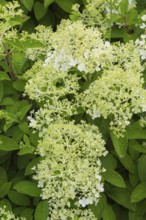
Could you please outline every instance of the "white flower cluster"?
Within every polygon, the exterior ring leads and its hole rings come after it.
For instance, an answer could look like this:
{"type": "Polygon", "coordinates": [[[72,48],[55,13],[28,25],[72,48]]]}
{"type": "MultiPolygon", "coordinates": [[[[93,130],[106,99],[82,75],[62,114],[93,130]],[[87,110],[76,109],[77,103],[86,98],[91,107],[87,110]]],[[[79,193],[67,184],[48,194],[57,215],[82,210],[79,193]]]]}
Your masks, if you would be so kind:
{"type": "Polygon", "coordinates": [[[140,73],[135,73],[135,71],[131,70],[124,71],[123,69],[115,67],[115,69],[105,71],[101,77],[90,84],[89,88],[82,94],[80,95],[79,100],[82,100],[80,105],[85,107],[88,114],[90,114],[92,118],[99,117],[100,113],[106,120],[109,116],[111,122],[110,123],[111,129],[118,135],[122,135],[122,132],[124,132],[125,128],[130,122],[130,120],[134,114],[145,111],[146,99],[146,90],[142,88],[143,80],[140,73]],[[96,111],[96,116],[95,114],[96,111]]]}
{"type": "MultiPolygon", "coordinates": [[[[75,208],[73,209],[65,209],[61,210],[63,209],[57,211],[55,210],[52,211],[51,220],[69,220],[67,219],[76,220],[97,220],[97,219],[94,215],[92,211],[88,209],[82,210],[81,210],[77,208],[75,210],[75,208]]],[[[47,219],[50,220],[50,218],[47,219]]]]}
{"type": "Polygon", "coordinates": [[[40,46],[36,44],[36,46],[32,48],[28,48],[26,51],[26,57],[27,57],[31,60],[33,61],[38,60],[39,60],[39,58],[43,56],[46,57],[48,49],[49,51],[50,49],[50,37],[52,34],[52,29],[48,27],[42,26],[44,25],[40,25],[36,27],[36,32],[31,34],[30,36],[29,34],[29,36],[32,41],[36,40],[40,42],[41,42],[42,46],[40,44],[40,46]]]}
{"type": "MultiPolygon", "coordinates": [[[[94,27],[98,27],[98,28],[103,34],[107,33],[109,29],[110,31],[111,26],[115,25],[115,24],[121,27],[126,24],[123,23],[122,25],[122,21],[121,0],[96,0],[87,0],[86,3],[85,7],[81,13],[79,9],[80,5],[78,4],[74,4],[72,8],[72,13],[71,18],[74,20],[82,20],[82,22],[88,26],[94,27]],[[117,21],[115,19],[114,23],[111,18],[113,16],[112,15],[116,17],[118,16],[121,21],[120,23],[117,21]]],[[[125,7],[127,3],[127,11],[129,11],[134,8],[136,7],[136,1],[134,0],[127,0],[129,1],[125,1],[125,7]]],[[[122,2],[122,4],[123,6],[124,2],[122,2]]]]}
{"type": "Polygon", "coordinates": [[[141,29],[145,29],[146,27],[146,14],[145,14],[141,17],[142,23],[140,26],[141,29]]]}
{"type": "Polygon", "coordinates": [[[92,28],[88,28],[80,21],[73,22],[64,20],[66,21],[62,21],[57,30],[52,36],[50,40],[51,40],[51,44],[52,48],[49,52],[44,65],[47,66],[53,64],[55,68],[64,71],[68,71],[72,68],[76,68],[79,72],[92,73],[101,70],[99,69],[107,65],[111,62],[112,56],[112,50],[109,42],[104,43],[101,37],[101,33],[96,29],[92,28]]]}
{"type": "Polygon", "coordinates": [[[39,101],[48,100],[48,99],[53,101],[54,99],[58,99],[68,94],[76,94],[79,89],[79,85],[78,80],[79,82],[79,77],[75,74],[68,74],[67,72],[57,69],[52,65],[44,66],[42,66],[42,62],[37,62],[32,68],[32,69],[27,72],[25,77],[30,78],[27,84],[26,85],[25,90],[26,94],[29,94],[30,98],[39,101]],[[37,69],[37,73],[35,72],[37,69]],[[33,74],[34,71],[34,76],[33,74]]]}
{"type": "Polygon", "coordinates": [[[137,48],[138,48],[140,56],[142,60],[146,60],[146,35],[144,34],[142,34],[139,39],[138,38],[135,42],[137,48]]]}
{"type": "Polygon", "coordinates": [[[146,111],[146,91],[143,87],[143,83],[142,72],[144,68],[141,64],[139,52],[132,41],[126,44],[117,43],[112,45],[107,41],[103,41],[101,34],[96,28],[86,27],[81,21],[73,22],[64,19],[58,27],[56,32],[50,36],[50,43],[48,51],[48,55],[45,62],[37,61],[31,69],[26,72],[25,76],[28,80],[25,89],[25,93],[32,99],[37,101],[40,107],[38,111],[29,116],[30,126],[38,130],[40,139],[37,149],[37,153],[43,158],[36,168],[36,175],[34,178],[38,181],[38,185],[42,190],[42,198],[48,200],[50,211],[49,220],[68,220],[69,215],[72,220],[75,218],[93,220],[94,217],[87,206],[98,202],[100,195],[104,190],[101,174],[104,170],[100,161],[100,156],[105,156],[107,152],[104,147],[104,142],[97,126],[81,122],[87,119],[91,116],[93,120],[102,117],[106,120],[110,121],[110,129],[119,136],[122,136],[126,128],[134,114],[140,113],[146,111]],[[76,211],[72,208],[76,206],[76,211]]]}
{"type": "MultiPolygon", "coordinates": [[[[104,147],[105,142],[104,142],[100,133],[96,126],[87,125],[86,123],[76,125],[72,122],[65,122],[59,121],[53,124],[50,124],[45,133],[37,148],[37,153],[43,157],[42,161],[38,165],[37,167],[35,179],[38,180],[38,185],[42,190],[42,198],[47,199],[50,206],[53,214],[54,210],[62,210],[65,208],[71,209],[70,208],[72,202],[78,207],[85,207],[90,204],[95,203],[96,205],[100,197],[100,193],[104,191],[103,184],[101,176],[101,172],[104,172],[104,170],[101,166],[100,157],[105,156],[107,152],[104,147]]],[[[49,219],[53,220],[53,217],[49,219]]]]}
{"type": "Polygon", "coordinates": [[[4,208],[0,207],[0,219],[3,220],[26,220],[26,219],[21,217],[17,217],[11,212],[6,210],[6,207],[2,207],[4,208]]]}
{"type": "MultiPolygon", "coordinates": [[[[105,1],[106,9],[107,12],[109,13],[116,14],[120,14],[121,13],[120,9],[119,5],[120,7],[121,0],[111,0],[113,1],[108,2],[110,1],[105,1]]],[[[129,10],[136,7],[136,1],[134,0],[128,0],[128,9],[126,10],[129,10]]]]}

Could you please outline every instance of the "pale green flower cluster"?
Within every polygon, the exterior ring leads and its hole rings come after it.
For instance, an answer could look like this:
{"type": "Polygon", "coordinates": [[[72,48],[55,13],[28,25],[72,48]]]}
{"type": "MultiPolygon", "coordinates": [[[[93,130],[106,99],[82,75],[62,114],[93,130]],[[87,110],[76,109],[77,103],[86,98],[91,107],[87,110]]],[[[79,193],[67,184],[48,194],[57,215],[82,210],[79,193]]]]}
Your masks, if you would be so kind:
{"type": "Polygon", "coordinates": [[[3,5],[2,3],[0,6],[0,27],[1,33],[0,35],[6,34],[6,30],[7,32],[11,27],[16,25],[20,23],[15,21],[15,17],[22,17],[23,13],[23,11],[18,7],[20,7],[18,3],[18,1],[12,1],[14,2],[9,2],[3,5]]]}
{"type": "Polygon", "coordinates": [[[110,128],[117,136],[122,136],[133,115],[139,113],[146,111],[146,91],[143,87],[143,80],[142,75],[143,67],[141,64],[139,52],[132,41],[126,44],[117,43],[113,44],[103,40],[100,32],[95,28],[86,27],[81,21],[73,22],[65,20],[58,26],[56,33],[48,32],[50,41],[48,42],[46,62],[37,61],[31,69],[26,72],[25,77],[27,81],[25,92],[30,98],[38,102],[40,109],[36,112],[32,112],[28,118],[30,122],[30,126],[38,131],[40,139],[36,152],[43,158],[36,168],[36,174],[34,178],[38,181],[38,185],[42,190],[42,198],[48,200],[50,211],[49,219],[54,220],[61,220],[76,219],[87,220],[94,219],[92,212],[88,209],[83,209],[93,203],[97,204],[100,196],[100,193],[104,191],[101,174],[104,170],[101,165],[100,157],[106,155],[105,144],[99,131],[97,126],[88,124],[81,120],[93,119],[92,124],[96,118],[101,117],[110,122],[110,128]],[[74,205],[77,209],[73,209],[74,205]]]}
{"type": "Polygon", "coordinates": [[[124,71],[123,69],[115,67],[113,70],[104,71],[103,75],[97,80],[92,83],[91,84],[88,89],[84,92],[80,98],[82,98],[81,105],[85,107],[88,114],[90,114],[93,119],[99,117],[101,114],[105,119],[109,118],[111,122],[110,121],[110,125],[112,130],[119,135],[123,133],[133,115],[146,110],[146,90],[142,89],[143,80],[141,77],[140,73],[137,73],[133,70],[124,71]]]}
{"type": "MultiPolygon", "coordinates": [[[[102,138],[97,127],[93,125],[92,126],[85,123],[79,124],[74,124],[74,122],[66,122],[61,120],[56,122],[49,125],[44,134],[44,135],[37,148],[37,153],[43,157],[42,161],[38,165],[37,167],[35,179],[38,180],[38,187],[42,188],[42,198],[47,199],[50,207],[51,207],[52,213],[58,212],[58,210],[62,210],[65,208],[69,208],[73,202],[77,207],[85,207],[90,204],[95,203],[96,205],[100,197],[100,193],[104,191],[102,179],[101,174],[105,170],[101,167],[101,163],[99,159],[101,156],[105,156],[107,152],[104,147],[105,143],[102,138]]],[[[53,217],[49,219],[67,219],[71,215],[67,216],[65,214],[65,218],[62,217],[58,218],[53,217]]],[[[81,210],[79,211],[84,217],[84,211],[82,214],[81,210]]],[[[62,211],[60,211],[60,215],[64,215],[62,211]]],[[[67,213],[72,212],[68,210],[67,213]]],[[[85,218],[79,218],[84,220],[85,218]]]]}
{"type": "MultiPolygon", "coordinates": [[[[51,220],[70,220],[68,219],[73,220],[96,220],[98,219],[94,216],[93,212],[88,209],[89,210],[85,209],[87,210],[82,210],[75,208],[77,209],[68,209],[54,210],[52,211],[51,220]]],[[[50,218],[47,219],[50,220],[50,218]]]]}
{"type": "Polygon", "coordinates": [[[47,54],[47,51],[51,50],[50,49],[50,36],[52,35],[52,31],[51,28],[43,26],[44,25],[40,25],[36,27],[36,32],[31,34],[31,35],[28,36],[33,40],[31,41],[35,40],[40,41],[42,43],[42,47],[37,47],[37,46],[34,48],[28,48],[26,52],[26,55],[29,59],[33,61],[38,60],[40,57],[45,56],[45,58],[47,54]]]}
{"type": "Polygon", "coordinates": [[[79,10],[80,5],[78,4],[74,4],[72,8],[72,13],[71,18],[74,20],[79,19],[83,21],[83,23],[92,27],[98,27],[104,34],[106,31],[106,29],[110,27],[110,25],[108,17],[106,16],[105,9],[106,1],[100,0],[87,0],[86,3],[84,10],[83,9],[82,14],[79,10]]]}
{"type": "Polygon", "coordinates": [[[33,112],[29,117],[28,115],[28,119],[30,122],[29,126],[39,131],[39,136],[40,138],[43,137],[45,132],[46,132],[47,128],[48,125],[55,122],[57,120],[63,119],[63,118],[67,119],[69,118],[76,113],[77,113],[75,103],[71,102],[70,103],[67,99],[59,100],[55,98],[54,98],[53,102],[45,104],[43,108],[41,108],[36,112],[35,113],[35,118],[33,112]]]}
{"type": "Polygon", "coordinates": [[[31,99],[34,99],[40,102],[41,101],[48,99],[52,102],[54,102],[54,99],[58,99],[68,94],[76,94],[79,89],[79,82],[78,84],[79,77],[75,74],[69,73],[62,70],[56,69],[53,65],[43,66],[42,67],[43,63],[39,62],[33,66],[33,68],[26,73],[26,77],[30,77],[30,74],[32,78],[30,78],[25,88],[31,99]],[[37,69],[37,75],[35,72],[37,69]],[[33,74],[34,71],[34,76],[33,74]]]}
{"type": "MultiPolygon", "coordinates": [[[[74,20],[80,19],[81,20],[87,25],[92,27],[94,26],[99,28],[101,32],[106,33],[114,24],[112,20],[112,15],[119,15],[119,18],[123,16],[121,14],[121,10],[120,6],[121,0],[87,0],[86,3],[84,10],[83,9],[82,14],[79,10],[80,5],[78,4],[74,4],[72,8],[72,13],[71,18],[74,20]]],[[[134,0],[128,0],[128,4],[127,11],[128,11],[131,9],[136,7],[136,1],[134,0]]],[[[115,21],[116,24],[120,25],[120,28],[122,25],[115,21]]]]}
{"type": "Polygon", "coordinates": [[[107,66],[110,64],[113,57],[112,55],[112,51],[109,41],[103,42],[101,37],[101,33],[97,29],[93,28],[88,28],[80,21],[72,22],[68,20],[63,20],[59,26],[56,32],[52,34],[52,36],[50,39],[52,48],[48,53],[46,60],[44,65],[51,65],[51,62],[55,68],[64,71],[68,71],[72,68],[76,68],[78,71],[88,73],[93,73],[96,71],[98,72],[102,67],[107,66]]]}
{"type": "Polygon", "coordinates": [[[142,61],[145,61],[146,59],[146,34],[143,34],[139,37],[141,38],[138,38],[135,42],[136,47],[137,47],[142,61]]]}
{"type": "Polygon", "coordinates": [[[3,208],[0,207],[0,219],[3,220],[24,220],[26,219],[21,217],[17,217],[11,212],[6,210],[5,207],[3,208]]]}

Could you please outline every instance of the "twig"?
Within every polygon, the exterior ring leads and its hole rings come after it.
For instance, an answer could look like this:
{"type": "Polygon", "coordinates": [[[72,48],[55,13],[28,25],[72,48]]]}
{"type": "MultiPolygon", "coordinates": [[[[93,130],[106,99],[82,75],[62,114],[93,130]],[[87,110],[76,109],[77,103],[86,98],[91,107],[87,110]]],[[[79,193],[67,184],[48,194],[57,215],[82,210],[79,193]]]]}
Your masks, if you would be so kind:
{"type": "Polygon", "coordinates": [[[6,62],[9,67],[9,73],[11,77],[12,80],[17,80],[17,77],[12,64],[11,59],[11,54],[8,49],[7,49],[5,44],[2,42],[2,45],[6,56],[5,57],[6,62]]]}

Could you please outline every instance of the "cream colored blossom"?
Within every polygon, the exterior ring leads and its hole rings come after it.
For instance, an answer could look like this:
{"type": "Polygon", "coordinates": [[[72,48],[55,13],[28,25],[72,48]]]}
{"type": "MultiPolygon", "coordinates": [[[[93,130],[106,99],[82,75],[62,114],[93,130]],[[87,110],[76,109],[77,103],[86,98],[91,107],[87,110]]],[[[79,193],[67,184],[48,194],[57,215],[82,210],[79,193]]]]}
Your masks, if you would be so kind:
{"type": "Polygon", "coordinates": [[[39,62],[34,65],[34,67],[26,73],[26,76],[31,76],[26,85],[25,90],[26,94],[29,94],[30,98],[38,101],[42,101],[48,99],[54,100],[53,99],[58,97],[59,100],[59,98],[68,94],[75,94],[79,89],[79,82],[78,84],[79,77],[75,74],[70,74],[66,72],[57,69],[52,65],[46,66],[42,66],[42,62],[39,62]]]}
{"type": "Polygon", "coordinates": [[[48,220],[69,220],[67,219],[74,220],[97,220],[97,219],[94,215],[92,211],[88,209],[84,210],[79,209],[75,208],[77,209],[66,209],[56,210],[52,210],[52,214],[51,217],[48,218],[48,220]]]}
{"type": "Polygon", "coordinates": [[[110,123],[111,129],[113,129],[118,135],[122,135],[122,133],[125,129],[133,115],[144,111],[143,107],[146,102],[146,91],[143,87],[143,80],[140,73],[136,73],[132,70],[125,71],[115,66],[114,70],[110,70],[105,71],[101,77],[92,83],[86,91],[81,95],[79,99],[82,99],[81,105],[84,106],[88,114],[90,114],[94,119],[94,113],[93,108],[94,110],[96,106],[96,111],[100,113],[105,119],[109,118],[111,122],[110,123]]]}
{"type": "Polygon", "coordinates": [[[64,71],[69,71],[72,67],[76,67],[79,71],[87,73],[94,73],[98,67],[107,65],[111,62],[112,56],[112,48],[108,42],[108,47],[103,41],[101,37],[101,33],[96,29],[92,28],[88,28],[80,21],[72,22],[68,20],[63,20],[59,26],[57,30],[52,36],[50,40],[51,42],[52,49],[49,51],[44,64],[45,66],[52,65],[57,69],[64,71]]]}
{"type": "Polygon", "coordinates": [[[16,217],[12,212],[8,211],[7,211],[5,207],[1,208],[0,206],[0,219],[3,220],[25,220],[25,218],[20,217],[16,217]]]}
{"type": "Polygon", "coordinates": [[[76,200],[75,204],[79,207],[84,207],[92,203],[97,204],[100,194],[104,190],[102,181],[101,174],[104,170],[101,166],[100,157],[107,154],[107,152],[104,147],[105,142],[104,142],[100,133],[97,127],[92,125],[88,125],[85,123],[75,125],[73,122],[58,121],[58,122],[49,125],[37,148],[37,153],[43,157],[42,161],[38,164],[36,172],[36,176],[34,178],[39,181],[39,185],[42,189],[42,198],[47,199],[50,207],[52,207],[52,213],[56,210],[63,209],[66,207],[70,208],[70,204],[71,200],[76,200]],[[83,200],[87,202],[82,203],[83,200]]]}

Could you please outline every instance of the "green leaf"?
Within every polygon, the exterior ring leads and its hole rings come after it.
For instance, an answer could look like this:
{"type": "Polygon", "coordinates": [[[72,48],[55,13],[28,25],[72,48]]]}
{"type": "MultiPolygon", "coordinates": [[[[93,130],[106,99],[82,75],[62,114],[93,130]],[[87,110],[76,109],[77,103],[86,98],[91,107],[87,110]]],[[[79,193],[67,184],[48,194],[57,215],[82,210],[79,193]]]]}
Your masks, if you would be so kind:
{"type": "Polygon", "coordinates": [[[141,181],[146,181],[146,166],[145,168],[146,162],[146,156],[144,155],[142,155],[138,160],[138,174],[141,181]]]}
{"type": "Polygon", "coordinates": [[[0,198],[3,198],[6,194],[7,196],[7,194],[9,191],[11,186],[11,182],[6,182],[8,183],[4,183],[0,188],[0,198]]]}
{"type": "Polygon", "coordinates": [[[138,17],[138,13],[136,9],[134,8],[133,8],[129,10],[126,16],[126,23],[129,25],[136,24],[137,22],[138,17]]]}
{"type": "Polygon", "coordinates": [[[104,211],[102,215],[103,220],[116,220],[116,217],[114,212],[111,206],[110,205],[106,205],[104,211]]]}
{"type": "Polygon", "coordinates": [[[144,147],[141,143],[140,145],[136,140],[130,140],[129,143],[129,148],[131,148],[136,151],[142,153],[146,153],[146,150],[145,145],[144,147]]]}
{"type": "Polygon", "coordinates": [[[0,81],[5,80],[10,80],[10,78],[6,72],[4,72],[0,71],[0,81]]]}
{"type": "Polygon", "coordinates": [[[115,201],[119,204],[123,206],[128,209],[132,210],[133,212],[135,209],[135,205],[131,204],[130,199],[130,193],[125,190],[127,189],[122,189],[114,187],[112,188],[111,186],[108,192],[107,192],[109,197],[115,201]]]}
{"type": "Polygon", "coordinates": [[[24,134],[23,139],[24,143],[29,146],[30,144],[30,140],[28,136],[24,134]]]}
{"type": "Polygon", "coordinates": [[[24,86],[25,88],[26,81],[21,79],[16,80],[13,84],[13,86],[16,90],[20,91],[24,91],[24,86]]]}
{"type": "Polygon", "coordinates": [[[20,130],[24,132],[25,134],[29,134],[29,131],[28,122],[25,121],[20,124],[19,125],[20,130]]]}
{"type": "Polygon", "coordinates": [[[5,106],[9,105],[13,105],[14,104],[14,100],[12,98],[8,97],[4,98],[3,97],[1,104],[2,105],[7,105],[5,106]]]}
{"type": "Polygon", "coordinates": [[[35,158],[31,161],[29,162],[27,166],[25,171],[25,175],[30,175],[34,173],[35,171],[33,168],[37,166],[37,164],[41,161],[41,157],[36,157],[38,158],[35,158]]]}
{"type": "Polygon", "coordinates": [[[1,186],[8,181],[7,174],[4,168],[2,167],[0,167],[0,186],[1,186]]]}
{"type": "Polygon", "coordinates": [[[129,219],[127,220],[139,220],[139,217],[136,216],[135,212],[133,212],[129,211],[129,219]]]}
{"type": "Polygon", "coordinates": [[[97,205],[94,204],[90,205],[89,206],[89,207],[94,214],[96,218],[97,216],[97,219],[100,219],[102,216],[102,214],[104,210],[106,202],[106,198],[105,195],[102,194],[97,205]]]}
{"type": "Polygon", "coordinates": [[[13,211],[16,216],[20,216],[20,215],[22,212],[26,207],[22,206],[19,207],[19,206],[15,208],[13,208],[13,211]]]}
{"type": "Polygon", "coordinates": [[[107,169],[105,173],[102,174],[102,175],[107,182],[111,183],[111,184],[121,188],[126,188],[126,186],[123,178],[119,173],[114,170],[110,169],[107,169]]]}
{"type": "Polygon", "coordinates": [[[119,159],[120,161],[123,165],[129,172],[134,173],[135,171],[135,167],[133,162],[130,156],[127,154],[124,158],[120,158],[119,156],[119,159]]]}
{"type": "Polygon", "coordinates": [[[43,220],[47,220],[48,219],[49,209],[48,202],[46,201],[42,201],[40,202],[39,202],[35,210],[34,219],[37,220],[41,220],[39,219],[43,220]]]}
{"type": "Polygon", "coordinates": [[[34,13],[37,20],[39,20],[44,17],[47,12],[47,9],[45,8],[43,3],[37,1],[36,3],[35,1],[34,9],[34,13]]]}
{"type": "Polygon", "coordinates": [[[18,159],[18,169],[21,170],[25,168],[30,160],[30,158],[26,155],[21,155],[23,156],[19,156],[18,159]]]}
{"type": "Polygon", "coordinates": [[[32,106],[32,104],[25,104],[27,105],[23,105],[22,108],[21,107],[17,113],[17,116],[21,119],[19,120],[23,120],[25,116],[32,106]]]}
{"type": "Polygon", "coordinates": [[[3,84],[4,83],[0,82],[0,103],[3,97],[4,90],[3,89],[3,84]]]}
{"type": "Polygon", "coordinates": [[[30,133],[28,134],[31,136],[29,136],[32,144],[35,146],[38,144],[39,136],[38,138],[38,133],[36,132],[37,133],[33,133],[33,129],[30,129],[30,133]]]}
{"type": "Polygon", "coordinates": [[[146,139],[146,129],[143,129],[140,125],[138,120],[137,122],[133,123],[132,124],[128,126],[126,130],[127,130],[127,135],[128,139],[146,139]]]}
{"type": "Polygon", "coordinates": [[[20,193],[34,197],[39,197],[41,192],[41,191],[34,182],[28,181],[22,181],[17,183],[16,183],[13,188],[18,192],[20,193]]]}
{"type": "Polygon", "coordinates": [[[17,15],[19,16],[15,15],[12,19],[12,16],[11,18],[8,22],[8,26],[9,24],[12,28],[13,27],[17,25],[23,25],[21,24],[28,20],[29,17],[25,16],[21,17],[23,16],[17,15]]]}
{"type": "Polygon", "coordinates": [[[30,208],[27,208],[22,211],[20,216],[27,220],[33,220],[33,214],[34,210],[30,208]]]}
{"type": "Polygon", "coordinates": [[[127,136],[125,133],[124,137],[122,137],[118,138],[112,131],[111,133],[111,137],[115,150],[120,158],[126,157],[125,156],[127,152],[127,150],[128,142],[127,136]]]}
{"type": "Polygon", "coordinates": [[[53,0],[44,0],[44,5],[46,8],[55,1],[53,0]]]}
{"type": "Polygon", "coordinates": [[[7,211],[12,211],[11,202],[10,204],[9,200],[5,199],[2,199],[0,202],[0,207],[4,208],[5,207],[7,211]]]}
{"type": "Polygon", "coordinates": [[[129,154],[132,160],[134,161],[139,157],[140,153],[134,149],[132,149],[134,148],[129,145],[129,154]]]}
{"type": "Polygon", "coordinates": [[[11,151],[19,149],[19,146],[15,140],[11,138],[4,136],[0,135],[0,150],[7,151],[11,151]]]}
{"type": "Polygon", "coordinates": [[[18,155],[24,155],[29,154],[33,154],[33,153],[35,150],[35,148],[31,146],[26,146],[22,148],[21,148],[19,152],[18,151],[18,155]]]}
{"type": "Polygon", "coordinates": [[[22,206],[29,206],[31,204],[30,201],[26,195],[18,193],[17,191],[11,190],[10,192],[9,190],[8,197],[10,200],[12,202],[17,205],[22,206]]]}
{"type": "Polygon", "coordinates": [[[18,52],[14,52],[12,56],[12,61],[13,67],[15,71],[15,72],[20,73],[21,70],[25,62],[26,58],[25,52],[24,54],[21,50],[21,52],[17,51],[18,52]]]}
{"type": "Polygon", "coordinates": [[[136,204],[136,208],[135,213],[137,218],[138,217],[139,219],[143,219],[142,218],[146,210],[146,200],[144,200],[136,204]]]}
{"type": "Polygon", "coordinates": [[[131,197],[131,202],[134,203],[138,202],[146,198],[146,182],[143,182],[139,184],[133,191],[131,197]]]}
{"type": "Polygon", "coordinates": [[[21,0],[21,1],[28,10],[31,11],[32,8],[34,3],[34,0],[21,0]]]}
{"type": "Polygon", "coordinates": [[[117,166],[117,160],[115,156],[110,153],[109,152],[106,156],[101,158],[101,160],[102,164],[105,169],[115,169],[117,166]]]}
{"type": "MultiPolygon", "coordinates": [[[[139,181],[139,178],[137,172],[134,172],[134,174],[129,173],[129,181],[132,186],[135,187],[139,181]]],[[[137,170],[136,169],[136,171],[137,171],[137,170]]]]}
{"type": "Polygon", "coordinates": [[[128,10],[129,1],[127,0],[121,0],[119,5],[119,9],[122,15],[126,15],[125,14],[128,10]]]}
{"type": "Polygon", "coordinates": [[[61,1],[59,0],[55,0],[55,1],[58,5],[58,6],[64,10],[65,11],[69,13],[71,12],[72,7],[75,2],[74,0],[65,0],[61,1]]]}
{"type": "Polygon", "coordinates": [[[21,42],[18,40],[13,41],[15,40],[9,40],[8,44],[9,43],[13,48],[14,46],[16,50],[17,48],[20,52],[20,50],[24,50],[24,51],[30,48],[39,48],[44,46],[44,44],[38,40],[34,39],[32,39],[28,37],[27,39],[23,40],[21,40],[21,42]]]}

